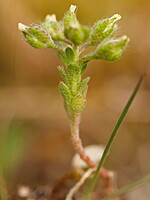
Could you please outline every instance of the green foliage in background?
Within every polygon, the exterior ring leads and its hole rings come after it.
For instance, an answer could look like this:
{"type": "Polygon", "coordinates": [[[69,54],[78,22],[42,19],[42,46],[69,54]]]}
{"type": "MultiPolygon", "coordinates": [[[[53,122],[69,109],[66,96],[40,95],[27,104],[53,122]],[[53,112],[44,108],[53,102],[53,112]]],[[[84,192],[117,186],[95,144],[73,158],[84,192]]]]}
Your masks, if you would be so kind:
{"type": "Polygon", "coordinates": [[[9,125],[7,127],[0,135],[0,199],[2,200],[6,200],[8,195],[7,188],[7,184],[10,180],[11,179],[11,175],[13,174],[16,167],[22,158],[24,149],[25,141],[25,137],[23,128],[21,124],[13,121],[11,121],[9,125]]]}

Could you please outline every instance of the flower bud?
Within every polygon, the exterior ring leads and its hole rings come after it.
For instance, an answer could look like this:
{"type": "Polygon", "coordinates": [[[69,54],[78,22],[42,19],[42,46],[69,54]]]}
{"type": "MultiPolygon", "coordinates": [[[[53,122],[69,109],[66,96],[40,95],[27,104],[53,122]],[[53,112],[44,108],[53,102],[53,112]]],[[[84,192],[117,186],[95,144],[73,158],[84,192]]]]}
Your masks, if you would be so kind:
{"type": "Polygon", "coordinates": [[[79,28],[80,26],[79,22],[78,21],[75,13],[76,9],[76,6],[72,5],[71,4],[69,11],[68,10],[64,17],[64,24],[65,28],[71,28],[69,27],[75,28],[79,28]]]}
{"type": "Polygon", "coordinates": [[[101,59],[109,61],[113,61],[119,59],[121,56],[124,50],[124,49],[129,41],[129,38],[127,36],[123,36],[121,37],[116,39],[112,39],[105,41],[105,40],[100,43],[96,49],[94,55],[96,59],[101,59]]]}
{"type": "Polygon", "coordinates": [[[57,23],[56,16],[54,14],[52,15],[47,15],[45,19],[45,22],[41,25],[44,27],[54,40],[59,41],[63,40],[64,38],[63,28],[61,24],[58,22],[57,23]]]}
{"type": "Polygon", "coordinates": [[[32,46],[36,48],[55,48],[55,44],[51,37],[46,30],[39,26],[31,26],[31,27],[23,25],[24,24],[19,23],[18,25],[18,29],[22,32],[27,40],[28,43],[32,46]]]}
{"type": "Polygon", "coordinates": [[[84,34],[84,41],[88,40],[90,36],[90,28],[87,26],[82,25],[81,27],[84,34]]]}
{"type": "Polygon", "coordinates": [[[81,26],[77,19],[75,12],[76,8],[76,6],[71,5],[70,10],[65,14],[64,19],[64,31],[66,38],[67,38],[71,41],[76,45],[80,45],[84,40],[85,36],[81,26]]]}
{"type": "Polygon", "coordinates": [[[93,44],[93,45],[98,44],[104,39],[111,35],[116,31],[116,27],[115,25],[116,21],[120,20],[121,18],[122,17],[118,14],[113,15],[111,18],[109,18],[97,21],[94,25],[91,32],[91,40],[93,44]]]}

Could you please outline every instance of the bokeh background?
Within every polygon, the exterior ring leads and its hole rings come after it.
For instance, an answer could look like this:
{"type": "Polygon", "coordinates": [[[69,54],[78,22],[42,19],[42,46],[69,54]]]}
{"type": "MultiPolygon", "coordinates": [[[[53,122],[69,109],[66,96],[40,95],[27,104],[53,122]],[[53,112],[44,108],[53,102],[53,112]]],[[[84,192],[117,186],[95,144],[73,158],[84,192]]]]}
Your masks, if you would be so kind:
{"type": "MultiPolygon", "coordinates": [[[[26,24],[37,23],[43,20],[46,14],[56,14],[59,21],[72,3],[78,6],[78,18],[82,24],[92,25],[95,20],[102,18],[109,17],[116,13],[121,14],[122,19],[119,23],[120,26],[119,35],[127,34],[131,40],[127,50],[119,61],[113,62],[93,61],[89,64],[86,75],[91,77],[88,95],[88,101],[87,106],[83,114],[81,126],[81,135],[84,145],[95,144],[105,144],[118,118],[140,75],[145,74],[144,82],[125,120],[113,145],[105,166],[109,169],[114,170],[117,174],[117,183],[119,187],[129,183],[147,174],[150,170],[150,91],[149,93],[150,84],[150,2],[146,0],[107,0],[103,1],[99,0],[74,0],[70,1],[58,0],[1,0],[0,13],[0,77],[0,130],[1,158],[3,157],[1,164],[5,162],[6,170],[8,177],[7,185],[11,188],[17,188],[18,185],[23,184],[35,187],[39,185],[51,183],[65,173],[71,170],[70,163],[74,152],[71,145],[68,126],[67,117],[57,88],[60,78],[56,67],[62,64],[53,50],[38,50],[33,48],[26,43],[23,37],[17,29],[18,21],[26,24]]],[[[127,200],[148,200],[150,196],[148,188],[149,184],[138,189],[123,196],[122,199],[127,200]]]]}

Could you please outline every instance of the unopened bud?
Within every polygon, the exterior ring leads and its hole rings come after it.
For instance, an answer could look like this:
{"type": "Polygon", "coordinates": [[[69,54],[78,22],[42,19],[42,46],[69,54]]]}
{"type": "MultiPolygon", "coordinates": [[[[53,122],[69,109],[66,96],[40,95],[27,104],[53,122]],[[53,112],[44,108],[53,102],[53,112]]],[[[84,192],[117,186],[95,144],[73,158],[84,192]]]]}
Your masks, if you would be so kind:
{"type": "Polygon", "coordinates": [[[63,40],[64,38],[63,28],[61,24],[58,22],[57,23],[56,15],[52,14],[54,15],[47,15],[43,24],[42,25],[48,32],[54,40],[59,41],[63,40]]]}
{"type": "Polygon", "coordinates": [[[116,28],[115,24],[116,22],[117,21],[121,19],[121,16],[118,14],[113,15],[111,18],[109,18],[97,21],[94,25],[91,32],[91,40],[94,45],[97,44],[98,44],[104,39],[111,35],[111,34],[115,32],[116,28]]]}
{"type": "Polygon", "coordinates": [[[23,25],[24,24],[19,23],[18,25],[18,29],[22,32],[27,40],[28,43],[32,46],[36,48],[55,48],[55,44],[51,37],[46,30],[39,26],[31,26],[31,27],[23,25]]]}
{"type": "Polygon", "coordinates": [[[88,26],[84,26],[82,25],[81,27],[84,34],[84,41],[88,40],[90,36],[90,28],[88,26]]]}
{"type": "Polygon", "coordinates": [[[126,46],[129,41],[129,38],[126,36],[122,36],[122,37],[115,39],[109,39],[111,40],[101,42],[98,46],[95,51],[95,54],[94,55],[96,59],[101,59],[109,61],[113,61],[119,59],[121,56],[126,46]]]}
{"type": "Polygon", "coordinates": [[[64,24],[65,28],[69,28],[70,27],[74,28],[78,28],[80,25],[77,19],[75,11],[76,11],[76,6],[72,5],[71,4],[69,11],[68,10],[64,17],[64,24]]]}
{"type": "Polygon", "coordinates": [[[45,22],[48,23],[52,22],[50,21],[57,22],[56,17],[56,15],[54,14],[50,15],[47,15],[45,18],[45,22]]]}
{"type": "Polygon", "coordinates": [[[80,45],[84,40],[84,33],[80,24],[77,19],[75,11],[76,10],[76,6],[71,5],[71,6],[68,12],[65,14],[64,18],[63,22],[64,20],[64,31],[66,38],[73,42],[76,45],[80,45]]]}
{"type": "Polygon", "coordinates": [[[29,27],[21,23],[18,23],[18,29],[23,32],[24,32],[27,30],[25,29],[29,27]]]}

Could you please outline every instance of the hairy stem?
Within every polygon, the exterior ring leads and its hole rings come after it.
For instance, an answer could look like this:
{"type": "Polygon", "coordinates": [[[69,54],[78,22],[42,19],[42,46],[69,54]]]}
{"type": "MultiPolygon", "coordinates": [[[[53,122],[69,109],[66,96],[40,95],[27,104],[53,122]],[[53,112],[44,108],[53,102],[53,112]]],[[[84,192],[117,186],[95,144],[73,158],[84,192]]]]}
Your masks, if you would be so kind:
{"type": "MultiPolygon", "coordinates": [[[[94,168],[97,167],[97,166],[85,152],[84,148],[82,144],[82,142],[79,135],[79,128],[80,120],[80,116],[76,116],[78,117],[75,117],[71,120],[70,121],[71,138],[72,143],[76,153],[78,153],[83,161],[85,161],[90,168],[94,168]]],[[[111,172],[106,170],[103,167],[98,174],[105,180],[104,190],[103,188],[103,194],[109,194],[113,189],[113,185],[112,174],[111,172]]]]}
{"type": "Polygon", "coordinates": [[[91,52],[85,56],[81,58],[80,57],[80,62],[88,62],[92,59],[95,59],[95,56],[93,52],[91,52]]]}
{"type": "Polygon", "coordinates": [[[81,46],[80,47],[80,51],[83,50],[81,51],[85,50],[85,48],[89,47],[91,45],[91,41],[90,41],[86,43],[81,46]]]}
{"type": "Polygon", "coordinates": [[[95,163],[91,160],[89,156],[87,155],[86,154],[83,147],[82,142],[79,135],[79,128],[80,120],[80,116],[76,116],[78,117],[74,117],[73,120],[70,121],[70,122],[71,138],[73,146],[76,152],[80,155],[81,159],[85,161],[89,167],[93,168],[94,166],[95,168],[95,163]]]}

